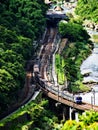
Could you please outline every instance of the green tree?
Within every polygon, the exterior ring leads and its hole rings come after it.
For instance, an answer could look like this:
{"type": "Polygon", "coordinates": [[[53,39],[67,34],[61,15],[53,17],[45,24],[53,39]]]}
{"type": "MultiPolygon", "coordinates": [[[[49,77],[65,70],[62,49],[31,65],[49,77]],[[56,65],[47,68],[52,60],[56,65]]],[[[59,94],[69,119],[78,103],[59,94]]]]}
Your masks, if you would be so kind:
{"type": "Polygon", "coordinates": [[[64,125],[61,130],[85,130],[83,129],[87,130],[91,130],[91,129],[93,130],[97,130],[98,128],[98,122],[97,124],[98,120],[98,112],[90,111],[85,111],[81,116],[80,114],[79,121],[80,122],[77,122],[73,120],[68,120],[64,125]]]}
{"type": "Polygon", "coordinates": [[[88,19],[93,21],[97,23],[98,23],[98,12],[97,14],[98,6],[98,1],[96,0],[78,0],[77,6],[75,11],[76,13],[76,14],[80,15],[82,19],[88,19]]]}
{"type": "Polygon", "coordinates": [[[16,84],[15,80],[14,80],[12,75],[7,71],[4,69],[0,69],[0,92],[5,92],[3,91],[7,92],[5,91],[10,91],[10,87],[12,90],[14,88],[16,84]]]}
{"type": "Polygon", "coordinates": [[[71,41],[75,42],[76,41],[83,41],[83,40],[87,41],[90,37],[86,31],[86,30],[83,29],[82,25],[81,25],[74,23],[70,22],[68,23],[61,22],[59,23],[59,27],[60,35],[61,33],[62,37],[66,37],[67,38],[71,41]]]}
{"type": "Polygon", "coordinates": [[[87,91],[89,90],[88,87],[85,87],[82,82],[82,76],[80,72],[80,66],[83,60],[89,55],[91,51],[90,50],[90,43],[89,39],[90,37],[87,32],[87,31],[83,29],[82,25],[75,23],[71,22],[67,23],[61,21],[59,24],[59,29],[61,36],[61,37],[66,38],[68,38],[69,42],[66,47],[66,48],[63,49],[62,54],[64,61],[65,67],[64,65],[64,70],[65,74],[67,77],[67,79],[69,82],[68,90],[72,92],[87,91]],[[82,89],[85,88],[87,89],[82,89]]]}
{"type": "MultiPolygon", "coordinates": [[[[1,110],[7,109],[8,108],[8,104],[15,103],[16,103],[17,98],[18,94],[18,90],[20,90],[23,88],[25,79],[25,71],[24,67],[25,67],[26,60],[29,60],[35,53],[35,46],[33,43],[34,40],[38,40],[42,34],[44,29],[45,23],[45,14],[47,7],[42,0],[27,0],[29,1],[23,0],[6,0],[2,1],[2,0],[0,2],[0,68],[1,70],[5,70],[6,73],[5,80],[2,80],[2,84],[1,86],[5,84],[5,88],[8,88],[6,87],[7,85],[11,86],[11,82],[12,81],[12,85],[15,81],[14,87],[8,87],[9,89],[9,91],[4,91],[0,93],[0,101],[1,99],[3,104],[0,104],[1,110]],[[10,82],[10,77],[11,79],[11,81],[10,82]]],[[[0,79],[4,79],[3,75],[5,74],[2,74],[0,78],[0,79]]],[[[38,44],[39,44],[39,42],[35,43],[38,44]]]]}
{"type": "Polygon", "coordinates": [[[11,46],[11,50],[12,48],[13,52],[16,52],[18,54],[22,54],[24,60],[28,60],[28,57],[31,57],[33,53],[32,50],[34,50],[35,47],[34,47],[30,38],[27,38],[22,36],[18,36],[18,43],[12,43],[11,46]]]}
{"type": "Polygon", "coordinates": [[[9,100],[13,97],[10,95],[8,95],[12,93],[15,88],[17,84],[15,80],[11,74],[7,71],[4,69],[0,69],[0,111],[3,111],[1,110],[6,109],[11,102],[11,100],[9,100]]]}

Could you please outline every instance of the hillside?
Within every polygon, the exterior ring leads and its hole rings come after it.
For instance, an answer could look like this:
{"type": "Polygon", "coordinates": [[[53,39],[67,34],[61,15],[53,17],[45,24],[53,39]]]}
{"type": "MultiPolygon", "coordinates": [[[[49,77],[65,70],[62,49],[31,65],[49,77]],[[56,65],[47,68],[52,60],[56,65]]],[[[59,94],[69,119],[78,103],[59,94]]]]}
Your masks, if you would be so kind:
{"type": "Polygon", "coordinates": [[[34,42],[39,40],[42,36],[45,26],[46,22],[45,17],[45,12],[47,8],[43,1],[39,0],[27,0],[29,1],[23,0],[9,0],[11,1],[5,0],[1,0],[0,3],[0,113],[1,113],[8,109],[12,105],[18,102],[19,100],[19,95],[21,95],[21,91],[24,86],[25,79],[25,75],[26,61],[28,60],[36,54],[36,47],[38,46],[39,42],[35,45],[34,42]]]}

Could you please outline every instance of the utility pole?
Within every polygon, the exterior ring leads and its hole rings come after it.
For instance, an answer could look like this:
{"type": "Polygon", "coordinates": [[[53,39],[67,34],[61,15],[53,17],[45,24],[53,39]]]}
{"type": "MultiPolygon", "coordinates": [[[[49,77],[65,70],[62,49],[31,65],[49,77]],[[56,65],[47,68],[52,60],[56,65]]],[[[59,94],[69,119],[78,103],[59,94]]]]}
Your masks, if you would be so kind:
{"type": "Polygon", "coordinates": [[[91,99],[92,109],[93,109],[94,104],[95,106],[95,91],[92,87],[92,91],[91,91],[93,95],[92,97],[91,95],[91,99]]]}
{"type": "Polygon", "coordinates": [[[58,103],[59,101],[59,89],[58,78],[58,72],[57,74],[57,82],[58,94],[58,103]]]}
{"type": "Polygon", "coordinates": [[[59,101],[59,84],[58,86],[58,103],[59,101]]]}

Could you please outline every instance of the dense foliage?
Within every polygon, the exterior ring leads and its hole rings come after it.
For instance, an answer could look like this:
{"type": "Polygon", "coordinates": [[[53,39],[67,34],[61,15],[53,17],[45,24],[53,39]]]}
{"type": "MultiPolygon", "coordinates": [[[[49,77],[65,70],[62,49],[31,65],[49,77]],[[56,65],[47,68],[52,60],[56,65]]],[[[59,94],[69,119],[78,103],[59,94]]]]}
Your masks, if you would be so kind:
{"type": "Polygon", "coordinates": [[[39,103],[30,102],[30,103],[25,106],[21,108],[16,112],[9,117],[1,121],[0,122],[0,129],[3,130],[14,130],[12,129],[19,130],[52,130],[97,130],[98,128],[98,112],[92,111],[94,110],[89,111],[85,111],[82,115],[79,115],[79,120],[78,122],[74,120],[68,120],[63,123],[59,124],[58,118],[57,118],[53,112],[49,110],[49,104],[47,100],[44,100],[39,103]]]}
{"type": "Polygon", "coordinates": [[[9,0],[11,1],[5,0],[1,0],[0,3],[0,112],[3,111],[8,108],[10,104],[17,102],[18,98],[18,92],[23,88],[25,79],[25,64],[28,59],[35,54],[35,45],[33,45],[33,41],[36,40],[42,36],[42,33],[44,29],[45,23],[45,17],[44,19],[45,12],[47,8],[43,1],[41,0],[9,0]]]}
{"type": "Polygon", "coordinates": [[[87,111],[83,113],[80,117],[79,122],[77,122],[74,120],[69,120],[66,122],[61,130],[97,130],[98,128],[98,112],[91,111],[87,111]]]}
{"type": "Polygon", "coordinates": [[[61,125],[59,125],[58,120],[58,119],[53,112],[49,110],[49,104],[47,100],[45,100],[41,101],[41,102],[37,104],[38,103],[31,102],[19,110],[8,118],[5,119],[0,122],[0,129],[11,130],[39,130],[60,130],[61,125]]]}
{"type": "Polygon", "coordinates": [[[82,81],[82,77],[80,73],[80,66],[82,62],[88,55],[89,53],[90,55],[90,44],[87,43],[91,43],[89,41],[89,36],[86,31],[87,30],[84,30],[82,26],[78,24],[70,22],[69,23],[61,22],[59,24],[59,30],[61,34],[62,37],[65,37],[69,39],[69,44],[67,44],[67,46],[63,50],[62,54],[64,61],[65,67],[64,65],[64,70],[66,77],[67,75],[67,79],[70,83],[69,84],[69,88],[68,86],[69,91],[77,92],[78,91],[83,91],[90,90],[84,86],[81,82],[82,81]]]}
{"type": "Polygon", "coordinates": [[[63,36],[61,37],[66,37],[67,38],[71,41],[73,42],[80,41],[84,41],[88,40],[89,36],[86,31],[87,30],[84,30],[82,26],[76,23],[71,22],[67,23],[63,22],[60,22],[59,24],[59,28],[60,34],[63,36]]]}
{"type": "Polygon", "coordinates": [[[98,0],[78,0],[78,3],[76,9],[76,14],[80,15],[82,19],[88,19],[93,21],[97,23],[98,23],[98,0]]]}

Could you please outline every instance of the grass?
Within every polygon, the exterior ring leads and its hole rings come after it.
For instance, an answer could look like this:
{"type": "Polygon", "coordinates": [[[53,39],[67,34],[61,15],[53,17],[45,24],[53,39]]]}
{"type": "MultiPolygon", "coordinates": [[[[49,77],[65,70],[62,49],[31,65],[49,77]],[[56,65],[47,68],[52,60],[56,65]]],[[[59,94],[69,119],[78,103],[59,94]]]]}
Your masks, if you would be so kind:
{"type": "Polygon", "coordinates": [[[58,83],[61,85],[63,85],[65,81],[65,77],[64,72],[59,72],[58,75],[58,83]]]}
{"type": "Polygon", "coordinates": [[[65,79],[64,68],[65,64],[64,63],[64,59],[58,54],[56,54],[56,64],[55,62],[56,71],[58,78],[58,82],[61,86],[62,85],[65,83],[65,79]]]}

